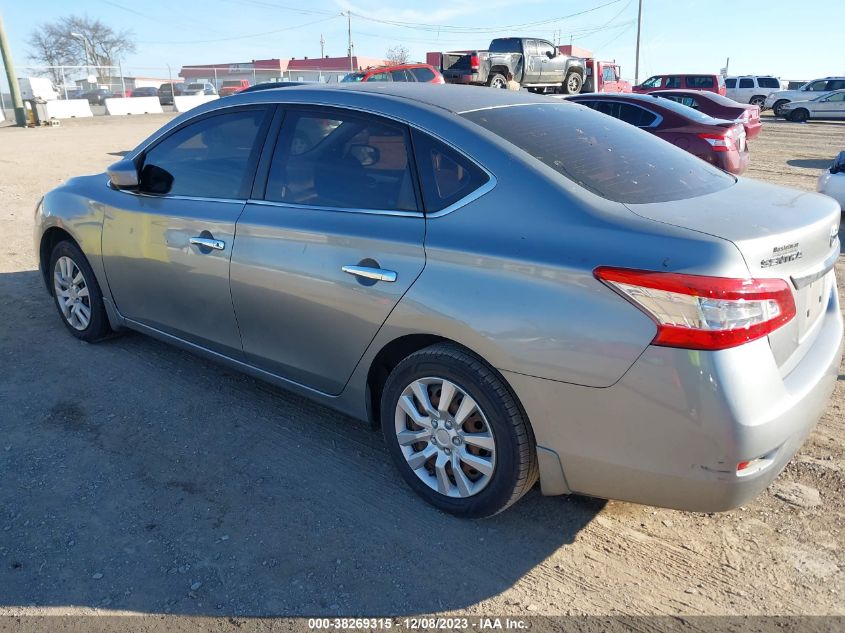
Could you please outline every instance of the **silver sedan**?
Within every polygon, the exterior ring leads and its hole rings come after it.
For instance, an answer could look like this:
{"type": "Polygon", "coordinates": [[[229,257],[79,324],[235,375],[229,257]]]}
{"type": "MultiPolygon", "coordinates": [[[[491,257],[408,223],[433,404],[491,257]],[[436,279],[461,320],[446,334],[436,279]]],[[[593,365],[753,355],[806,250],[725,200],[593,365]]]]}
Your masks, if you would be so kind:
{"type": "Polygon", "coordinates": [[[538,481],[544,495],[577,493],[682,509],[713,511],[737,507],[762,491],[791,458],[822,413],[836,381],[843,331],[833,269],[838,254],[839,207],[830,198],[736,178],[631,125],[580,106],[532,94],[454,86],[370,84],[358,86],[296,87],[238,95],[199,107],[173,120],[103,174],[72,179],[47,194],[37,209],[35,244],[43,277],[69,333],[92,342],[126,327],[181,346],[380,426],[399,472],[413,490],[440,509],[465,517],[490,516],[512,505],[538,481]]]}

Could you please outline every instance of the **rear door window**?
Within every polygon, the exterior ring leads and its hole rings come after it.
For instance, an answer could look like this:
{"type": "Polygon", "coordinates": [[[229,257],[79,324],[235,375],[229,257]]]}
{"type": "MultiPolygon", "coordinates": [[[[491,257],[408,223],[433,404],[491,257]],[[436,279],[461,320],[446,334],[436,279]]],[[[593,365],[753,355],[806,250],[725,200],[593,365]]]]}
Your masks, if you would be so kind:
{"type": "Polygon", "coordinates": [[[369,210],[418,211],[416,191],[411,166],[409,133],[406,126],[378,117],[333,109],[315,111],[293,109],[286,115],[271,164],[265,196],[266,200],[326,208],[369,210]]]}
{"type": "Polygon", "coordinates": [[[845,80],[832,80],[828,82],[827,89],[830,90],[837,90],[845,88],[845,80]]]}
{"type": "Polygon", "coordinates": [[[736,78],[729,78],[724,81],[726,82],[725,83],[726,87],[730,89],[734,89],[736,86],[737,81],[736,78]]]}
{"type": "Polygon", "coordinates": [[[700,196],[730,187],[736,182],[734,178],[693,155],[651,134],[609,117],[604,117],[573,102],[564,102],[559,104],[534,104],[517,107],[505,107],[465,112],[462,116],[504,139],[561,175],[596,194],[613,201],[635,204],[685,199],[700,196]]]}
{"type": "Polygon", "coordinates": [[[664,88],[671,89],[677,89],[682,88],[681,81],[681,76],[669,76],[665,78],[664,88]]]}
{"type": "Polygon", "coordinates": [[[390,71],[391,77],[394,82],[403,82],[414,81],[414,77],[409,77],[405,69],[396,70],[390,71]]]}
{"type": "Polygon", "coordinates": [[[430,213],[440,211],[466,197],[490,180],[485,171],[467,158],[438,140],[418,130],[412,130],[412,136],[417,165],[420,177],[425,210],[430,213]]]}
{"type": "MultiPolygon", "coordinates": [[[[716,83],[713,76],[707,76],[691,75],[686,77],[687,88],[696,89],[707,89],[715,87],[716,83]]],[[[742,83],[742,79],[739,87],[743,87],[742,83]]]]}
{"type": "Polygon", "coordinates": [[[431,69],[424,67],[411,68],[410,71],[414,76],[418,82],[430,82],[435,79],[435,74],[431,69]]]}

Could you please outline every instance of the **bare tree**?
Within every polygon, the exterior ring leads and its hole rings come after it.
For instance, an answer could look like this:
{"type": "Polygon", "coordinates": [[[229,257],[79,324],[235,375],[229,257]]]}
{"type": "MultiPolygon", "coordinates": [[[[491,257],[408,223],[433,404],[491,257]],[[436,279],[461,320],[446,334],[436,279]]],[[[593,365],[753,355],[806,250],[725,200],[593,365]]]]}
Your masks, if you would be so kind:
{"type": "MultiPolygon", "coordinates": [[[[31,33],[28,42],[30,49],[30,60],[49,66],[74,65],[112,66],[136,50],[133,33],[129,30],[117,31],[98,20],[83,16],[66,16],[51,22],[42,24],[31,33]]],[[[60,82],[59,71],[50,72],[55,83],[60,82]]]]}
{"type": "Polygon", "coordinates": [[[396,45],[387,50],[386,59],[392,64],[404,64],[409,62],[409,51],[404,45],[396,45]]]}

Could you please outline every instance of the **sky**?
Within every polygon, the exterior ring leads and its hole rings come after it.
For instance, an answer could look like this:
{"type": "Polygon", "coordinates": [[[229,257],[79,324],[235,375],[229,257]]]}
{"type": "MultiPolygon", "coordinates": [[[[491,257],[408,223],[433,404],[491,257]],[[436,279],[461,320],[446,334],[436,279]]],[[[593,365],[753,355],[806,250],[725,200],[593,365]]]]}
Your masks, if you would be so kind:
{"type": "MultiPolygon", "coordinates": [[[[34,27],[57,16],[87,14],[118,30],[130,29],[134,35],[138,51],[122,61],[125,75],[166,76],[168,64],[175,76],[182,65],[247,62],[256,59],[319,56],[321,35],[327,56],[345,56],[347,49],[347,20],[340,12],[352,12],[352,37],[357,55],[382,58],[391,46],[405,45],[413,60],[425,61],[426,51],[486,48],[493,37],[511,35],[534,36],[576,45],[594,51],[599,59],[621,63],[623,78],[634,79],[637,0],[429,0],[412,2],[405,0],[165,0],[76,0],[42,0],[27,2],[0,0],[0,7],[19,77],[28,75],[25,65],[33,63],[26,41],[34,27]]],[[[644,0],[639,80],[654,74],[677,72],[718,72],[730,57],[729,74],[772,74],[788,81],[845,74],[845,57],[838,53],[845,12],[844,0],[809,0],[813,11],[796,11],[794,1],[743,2],[736,0],[644,0]]],[[[0,69],[2,92],[9,91],[5,75],[0,69]]]]}

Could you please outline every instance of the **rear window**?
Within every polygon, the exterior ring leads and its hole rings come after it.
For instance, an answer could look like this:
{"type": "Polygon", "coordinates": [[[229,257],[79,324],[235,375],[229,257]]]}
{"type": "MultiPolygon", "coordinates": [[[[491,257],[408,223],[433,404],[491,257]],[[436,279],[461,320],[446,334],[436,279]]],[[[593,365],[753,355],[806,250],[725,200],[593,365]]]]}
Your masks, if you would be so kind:
{"type": "Polygon", "coordinates": [[[758,77],[758,86],[764,88],[771,88],[780,89],[780,83],[778,79],[771,77],[758,77]]]}
{"type": "Polygon", "coordinates": [[[686,77],[686,83],[689,88],[698,89],[709,88],[713,88],[716,83],[713,76],[699,76],[691,75],[686,77]]]}
{"type": "Polygon", "coordinates": [[[511,143],[577,184],[600,196],[613,201],[635,204],[687,199],[725,189],[735,183],[735,179],[698,158],[650,134],[623,122],[572,103],[536,104],[517,107],[494,108],[463,113],[464,117],[511,143]]]}
{"type": "Polygon", "coordinates": [[[521,52],[522,48],[521,43],[519,38],[499,38],[493,40],[490,45],[489,52],[521,52]]]}

